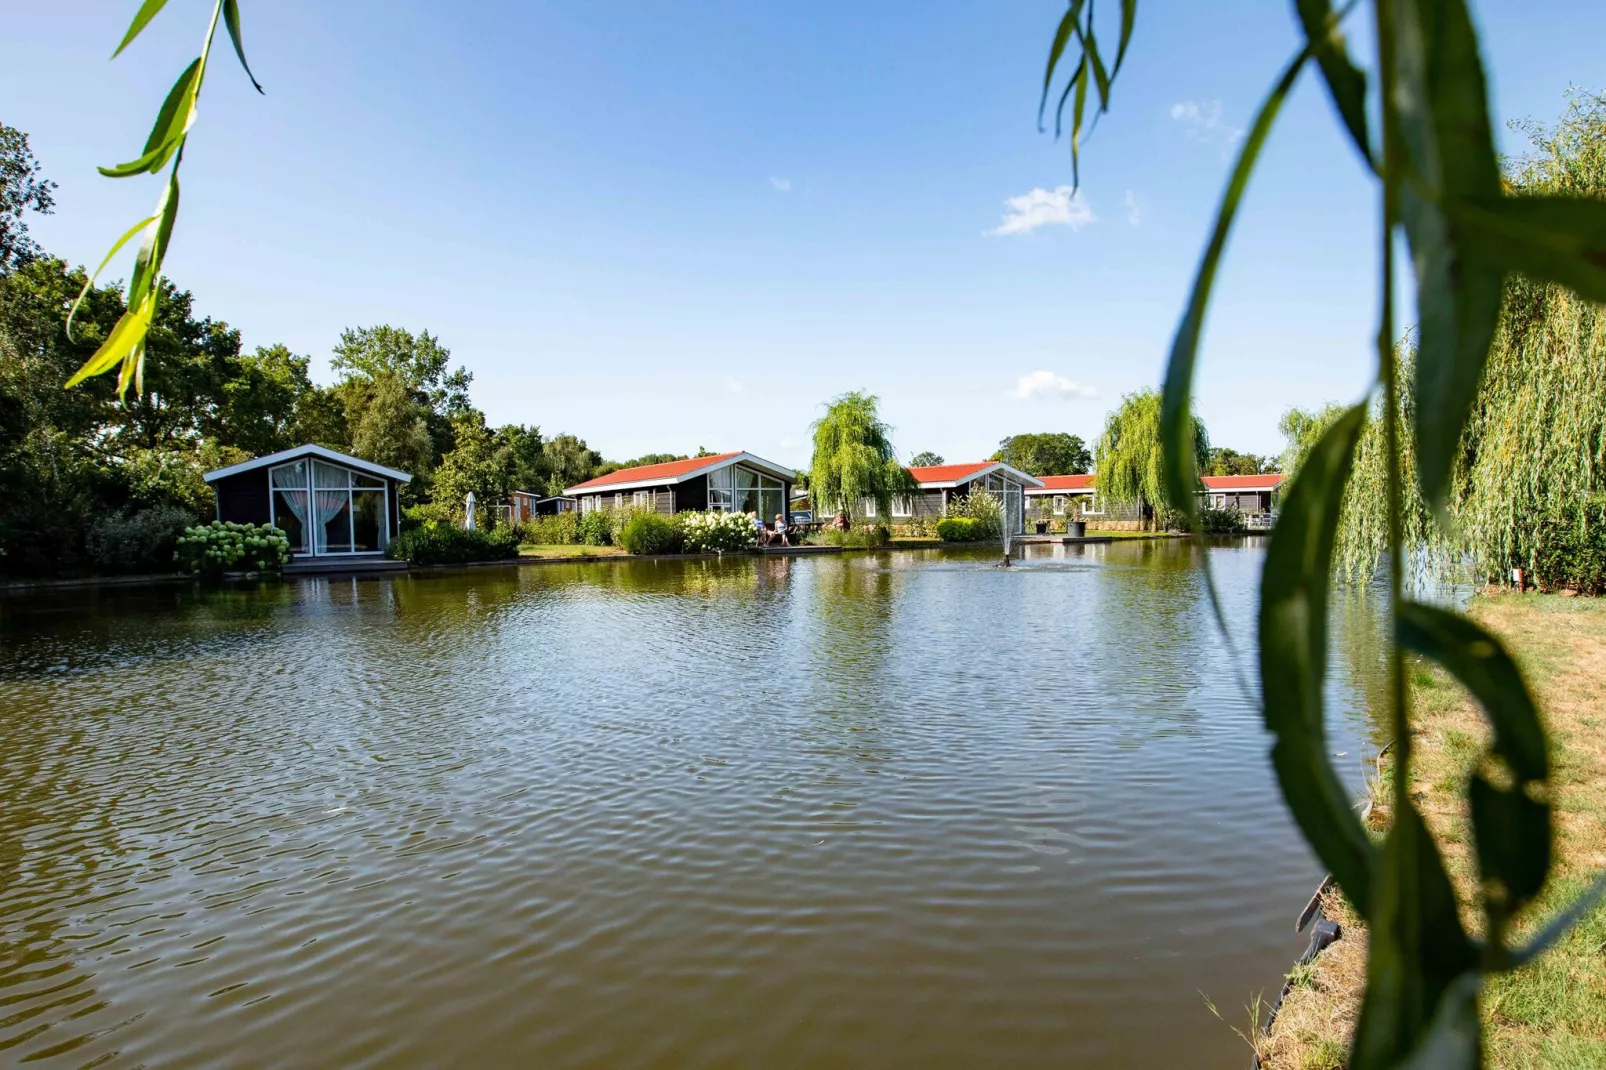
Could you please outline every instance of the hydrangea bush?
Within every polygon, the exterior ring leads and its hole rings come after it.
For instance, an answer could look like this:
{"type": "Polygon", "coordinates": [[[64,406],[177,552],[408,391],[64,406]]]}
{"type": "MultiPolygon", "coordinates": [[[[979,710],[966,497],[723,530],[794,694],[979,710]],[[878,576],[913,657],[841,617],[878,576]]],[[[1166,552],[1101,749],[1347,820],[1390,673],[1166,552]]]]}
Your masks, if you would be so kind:
{"type": "Polygon", "coordinates": [[[757,539],[752,519],[744,514],[710,511],[681,513],[677,516],[683,535],[685,549],[689,552],[734,552],[752,547],[757,539]]]}
{"type": "Polygon", "coordinates": [[[215,576],[227,571],[279,571],[289,559],[289,543],[284,531],[271,525],[215,521],[208,525],[187,527],[177,540],[174,560],[184,572],[215,576]]]}

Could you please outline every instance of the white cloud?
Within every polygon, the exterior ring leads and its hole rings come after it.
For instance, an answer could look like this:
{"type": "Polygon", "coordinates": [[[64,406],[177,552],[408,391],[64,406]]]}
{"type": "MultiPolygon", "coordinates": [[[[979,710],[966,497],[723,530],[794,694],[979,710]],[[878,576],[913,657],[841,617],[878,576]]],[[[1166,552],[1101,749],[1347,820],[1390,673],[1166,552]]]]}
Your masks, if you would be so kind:
{"type": "Polygon", "coordinates": [[[1135,227],[1141,224],[1141,211],[1135,193],[1131,190],[1127,190],[1124,199],[1128,222],[1135,227]]]}
{"type": "Polygon", "coordinates": [[[1225,138],[1228,143],[1235,142],[1244,135],[1244,131],[1224,122],[1221,100],[1198,101],[1188,100],[1173,104],[1169,112],[1172,119],[1183,124],[1189,136],[1201,140],[1213,140],[1219,137],[1225,138]]]}
{"type": "Polygon", "coordinates": [[[989,233],[996,235],[1024,234],[1047,225],[1064,225],[1076,230],[1097,218],[1080,192],[1073,194],[1071,186],[1060,186],[1053,190],[1035,188],[1024,194],[1008,198],[1005,202],[1006,212],[999,226],[989,233]]]}
{"type": "Polygon", "coordinates": [[[768,180],[776,192],[787,193],[791,191],[792,185],[790,178],[771,176],[768,180]]]}
{"type": "Polygon", "coordinates": [[[1096,397],[1097,392],[1094,387],[1078,383],[1046,370],[1039,370],[1019,377],[1016,388],[1006,396],[1020,400],[1035,399],[1065,401],[1096,397]]]}

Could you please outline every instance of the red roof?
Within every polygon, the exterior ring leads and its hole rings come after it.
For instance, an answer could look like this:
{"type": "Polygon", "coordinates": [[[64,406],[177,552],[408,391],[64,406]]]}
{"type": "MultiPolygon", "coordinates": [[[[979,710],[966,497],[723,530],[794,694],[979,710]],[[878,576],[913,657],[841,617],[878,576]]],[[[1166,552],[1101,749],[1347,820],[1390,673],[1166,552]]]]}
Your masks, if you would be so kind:
{"type": "Polygon", "coordinates": [[[1279,472],[1255,475],[1202,476],[1201,481],[1207,489],[1216,491],[1233,490],[1271,490],[1277,488],[1283,477],[1279,472]]]}
{"type": "Polygon", "coordinates": [[[1038,477],[1043,484],[1043,490],[1052,491],[1086,490],[1092,488],[1095,476],[1091,474],[1068,474],[1038,477]]]}
{"type": "Polygon", "coordinates": [[[912,477],[919,483],[941,483],[962,481],[996,463],[988,461],[981,462],[913,467],[908,469],[912,477]]]}
{"type": "Polygon", "coordinates": [[[623,483],[667,481],[741,456],[741,451],[622,469],[567,488],[569,492],[598,489],[623,483]]]}

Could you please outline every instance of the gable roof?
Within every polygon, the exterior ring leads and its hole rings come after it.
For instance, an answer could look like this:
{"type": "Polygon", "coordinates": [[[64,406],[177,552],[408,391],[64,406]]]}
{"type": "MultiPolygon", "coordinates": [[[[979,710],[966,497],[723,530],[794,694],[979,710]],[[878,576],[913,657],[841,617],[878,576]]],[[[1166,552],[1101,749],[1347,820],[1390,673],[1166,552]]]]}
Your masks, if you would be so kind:
{"type": "Polygon", "coordinates": [[[908,469],[909,473],[922,488],[950,488],[997,471],[1005,472],[1028,487],[1037,487],[1042,483],[1036,478],[997,460],[976,462],[913,467],[908,469]]]}
{"type": "Polygon", "coordinates": [[[1093,474],[1067,474],[1065,475],[1052,475],[1040,477],[1041,487],[1028,489],[1025,493],[1041,494],[1092,491],[1095,477],[1093,474]]]}
{"type": "Polygon", "coordinates": [[[607,490],[619,491],[641,487],[680,483],[726,466],[740,462],[787,481],[795,481],[796,473],[790,469],[765,460],[749,453],[740,451],[622,469],[566,488],[564,495],[607,490]]]}
{"type": "Polygon", "coordinates": [[[1202,476],[1201,481],[1207,489],[1214,491],[1238,490],[1251,491],[1262,491],[1275,490],[1284,478],[1279,472],[1253,475],[1202,476]]]}
{"type": "Polygon", "coordinates": [[[276,465],[305,457],[314,457],[370,474],[403,482],[411,482],[411,474],[310,443],[205,473],[203,479],[208,483],[266,466],[276,465]]]}

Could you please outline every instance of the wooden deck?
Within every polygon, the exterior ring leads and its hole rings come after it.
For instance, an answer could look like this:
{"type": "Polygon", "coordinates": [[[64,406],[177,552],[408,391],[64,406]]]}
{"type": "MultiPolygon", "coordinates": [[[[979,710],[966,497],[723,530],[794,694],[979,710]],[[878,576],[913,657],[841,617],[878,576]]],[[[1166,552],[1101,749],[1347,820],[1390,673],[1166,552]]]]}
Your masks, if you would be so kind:
{"type": "Polygon", "coordinates": [[[1012,543],[1038,544],[1052,544],[1073,545],[1107,543],[1114,541],[1114,537],[1106,535],[1089,535],[1077,537],[1060,534],[1037,534],[1033,533],[1012,537],[1012,543]]]}
{"type": "Polygon", "coordinates": [[[844,547],[824,545],[801,545],[785,546],[774,545],[755,548],[760,555],[791,555],[830,554],[843,552],[844,547]]]}
{"type": "Polygon", "coordinates": [[[286,578],[321,576],[405,572],[409,568],[408,563],[376,555],[345,558],[337,557],[297,557],[284,567],[283,574],[286,578]]]}

